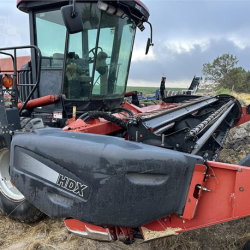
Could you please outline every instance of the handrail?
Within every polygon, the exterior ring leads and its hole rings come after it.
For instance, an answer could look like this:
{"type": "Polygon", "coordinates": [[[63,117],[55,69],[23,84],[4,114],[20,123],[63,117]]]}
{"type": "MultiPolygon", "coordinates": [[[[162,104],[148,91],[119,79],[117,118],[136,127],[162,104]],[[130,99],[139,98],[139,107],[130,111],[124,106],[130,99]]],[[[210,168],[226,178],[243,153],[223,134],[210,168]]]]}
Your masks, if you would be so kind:
{"type": "Polygon", "coordinates": [[[16,89],[17,89],[17,65],[16,54],[16,50],[23,49],[35,49],[37,54],[37,60],[36,79],[36,83],[25,101],[21,108],[19,112],[20,115],[33,94],[39,85],[40,82],[41,66],[42,55],[40,50],[37,46],[33,45],[29,45],[25,46],[20,46],[14,47],[0,48],[0,54],[5,54],[11,56],[13,60],[14,75],[15,77],[14,81],[16,89]],[[3,52],[1,52],[6,50],[14,50],[14,58],[13,55],[3,52]]]}

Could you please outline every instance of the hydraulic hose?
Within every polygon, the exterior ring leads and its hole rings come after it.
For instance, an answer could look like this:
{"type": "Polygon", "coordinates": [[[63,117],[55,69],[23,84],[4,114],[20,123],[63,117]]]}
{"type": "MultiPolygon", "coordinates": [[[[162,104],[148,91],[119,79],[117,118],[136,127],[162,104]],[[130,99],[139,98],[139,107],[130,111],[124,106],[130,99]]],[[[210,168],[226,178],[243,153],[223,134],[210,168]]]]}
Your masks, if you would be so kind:
{"type": "Polygon", "coordinates": [[[102,118],[106,120],[116,124],[122,128],[125,129],[127,129],[127,122],[119,118],[118,118],[110,113],[102,111],[91,111],[87,113],[89,115],[85,117],[82,120],[86,122],[87,120],[92,119],[102,118]]]}
{"type": "Polygon", "coordinates": [[[121,111],[123,111],[129,114],[130,117],[134,117],[134,113],[130,110],[126,108],[122,107],[119,107],[114,109],[113,108],[112,112],[121,111]]]}

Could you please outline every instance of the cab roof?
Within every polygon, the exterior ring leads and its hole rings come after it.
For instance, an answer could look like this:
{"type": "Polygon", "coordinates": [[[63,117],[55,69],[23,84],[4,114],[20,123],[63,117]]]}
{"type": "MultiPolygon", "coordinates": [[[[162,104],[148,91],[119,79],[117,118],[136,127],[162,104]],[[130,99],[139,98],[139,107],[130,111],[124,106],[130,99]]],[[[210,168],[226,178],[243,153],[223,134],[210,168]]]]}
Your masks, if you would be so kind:
{"type": "MultiPolygon", "coordinates": [[[[65,0],[46,0],[48,1],[40,0],[17,0],[17,8],[22,11],[27,13],[31,10],[37,10],[50,7],[54,7],[61,6],[69,4],[69,1],[65,0]]],[[[139,18],[144,17],[143,21],[147,21],[149,17],[149,11],[147,7],[139,0],[113,0],[109,1],[105,0],[101,0],[104,2],[117,4],[119,5],[119,3],[123,4],[130,8],[130,11],[132,8],[133,14],[138,15],[139,18]]],[[[97,0],[77,0],[77,2],[97,2],[97,0]]]]}

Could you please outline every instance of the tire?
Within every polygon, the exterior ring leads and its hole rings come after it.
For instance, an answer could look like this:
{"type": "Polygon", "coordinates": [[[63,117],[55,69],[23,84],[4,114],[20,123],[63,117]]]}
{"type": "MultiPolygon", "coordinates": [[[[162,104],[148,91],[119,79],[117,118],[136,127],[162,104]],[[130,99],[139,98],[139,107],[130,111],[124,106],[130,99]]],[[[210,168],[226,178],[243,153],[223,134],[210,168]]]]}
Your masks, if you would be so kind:
{"type": "Polygon", "coordinates": [[[9,217],[15,220],[22,222],[29,223],[37,221],[43,217],[43,213],[28,201],[14,185],[11,180],[9,171],[10,161],[10,154],[8,148],[2,148],[0,151],[0,210],[9,217]]]}
{"type": "Polygon", "coordinates": [[[250,250],[250,240],[246,242],[244,246],[243,250],[250,250]]]}

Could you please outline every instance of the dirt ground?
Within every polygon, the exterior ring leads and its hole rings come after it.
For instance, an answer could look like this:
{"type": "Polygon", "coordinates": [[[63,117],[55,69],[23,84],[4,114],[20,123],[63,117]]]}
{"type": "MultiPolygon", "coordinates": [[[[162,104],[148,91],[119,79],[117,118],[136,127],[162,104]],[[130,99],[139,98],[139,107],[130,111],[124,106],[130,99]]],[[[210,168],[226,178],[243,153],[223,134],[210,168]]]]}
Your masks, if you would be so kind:
{"type": "MultiPolygon", "coordinates": [[[[155,240],[147,243],[137,242],[132,245],[128,246],[120,242],[110,243],[99,242],[81,238],[67,232],[62,220],[54,220],[47,217],[40,222],[35,224],[24,224],[13,221],[6,216],[0,213],[0,250],[18,250],[22,249],[27,250],[100,250],[156,250],[160,249],[177,250],[211,250],[231,250],[242,249],[246,241],[250,239],[250,217],[193,231],[187,232],[180,235],[155,240]]],[[[219,159],[221,161],[233,163],[237,162],[243,157],[250,151],[250,122],[232,130],[230,133],[224,149],[219,159]]]]}
{"type": "Polygon", "coordinates": [[[47,218],[36,224],[29,225],[15,222],[1,214],[0,217],[0,249],[5,250],[20,250],[22,249],[33,250],[113,250],[121,249],[122,250],[157,250],[161,249],[172,250],[218,250],[231,250],[242,249],[246,241],[250,239],[250,218],[246,218],[189,232],[184,233],[180,235],[155,240],[148,243],[137,242],[132,245],[128,246],[120,242],[111,243],[99,242],[81,238],[72,234],[69,234],[64,226],[64,223],[60,220],[54,220],[47,218]]]}
{"type": "Polygon", "coordinates": [[[30,225],[14,222],[1,213],[0,218],[0,249],[7,250],[18,250],[22,249],[33,250],[95,250],[115,250],[119,249],[124,250],[156,250],[160,249],[173,250],[187,250],[191,249],[204,250],[220,250],[226,249],[224,250],[242,249],[244,244],[250,237],[250,218],[247,218],[197,230],[184,233],[180,235],[160,239],[147,243],[137,242],[129,246],[119,242],[111,243],[99,242],[81,238],[67,232],[62,221],[60,220],[54,220],[47,218],[36,224],[30,225]]]}

